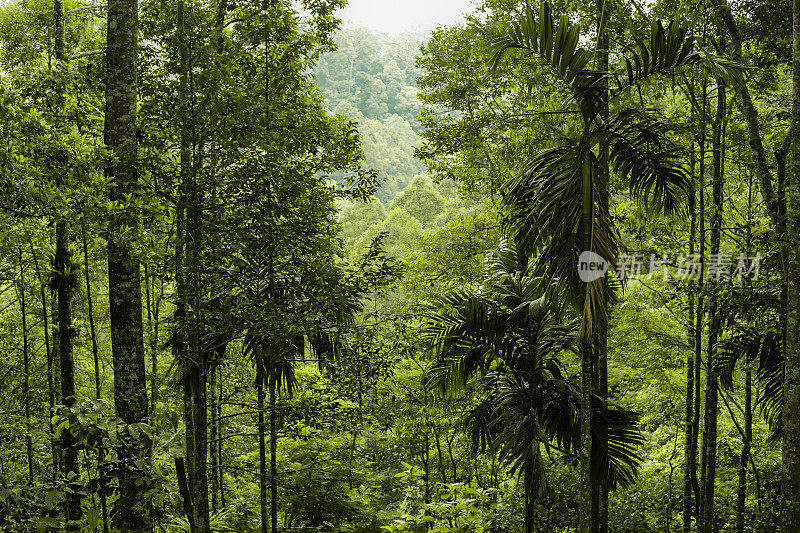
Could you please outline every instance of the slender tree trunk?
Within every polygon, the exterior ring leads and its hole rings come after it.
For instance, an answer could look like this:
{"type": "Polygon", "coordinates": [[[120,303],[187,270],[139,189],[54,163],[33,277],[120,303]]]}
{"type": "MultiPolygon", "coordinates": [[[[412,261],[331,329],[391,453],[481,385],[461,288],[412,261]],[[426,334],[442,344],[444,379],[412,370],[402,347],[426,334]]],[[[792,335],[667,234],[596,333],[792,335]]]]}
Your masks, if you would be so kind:
{"type": "MultiPolygon", "coordinates": [[[[747,83],[743,84],[735,84],[734,89],[739,97],[739,101],[741,105],[747,128],[749,145],[760,185],[759,189],[767,207],[767,211],[773,223],[778,225],[778,202],[774,192],[772,177],[767,160],[759,127],[757,110],[752,100],[747,83]]],[[[742,62],[742,40],[735,19],[732,14],[727,0],[712,0],[717,17],[728,33],[733,47],[733,59],[738,62],[742,62]]]]}
{"type": "Polygon", "coordinates": [[[155,427],[156,414],[156,404],[157,386],[156,381],[157,359],[157,342],[154,331],[154,300],[153,290],[151,290],[151,277],[147,263],[143,264],[144,272],[145,298],[145,305],[147,316],[147,325],[148,345],[150,353],[151,362],[150,383],[150,407],[149,411],[150,417],[150,424],[155,427]]]}
{"type": "MultiPolygon", "coordinates": [[[[61,395],[66,407],[72,407],[75,402],[75,387],[73,354],[72,297],[75,279],[69,250],[70,242],[69,228],[64,217],[60,214],[56,224],[56,246],[54,264],[54,277],[58,298],[58,313],[57,318],[59,337],[59,355],[61,395]]],[[[77,531],[81,514],[80,495],[81,489],[77,450],[71,432],[62,432],[61,444],[63,453],[63,471],[69,490],[65,495],[65,520],[68,531],[77,531]]],[[[66,62],[64,39],[64,31],[65,25],[63,0],[54,0],[55,49],[55,60],[60,63],[66,62]]],[[[58,183],[64,187],[63,177],[59,176],[58,183]]]]}
{"type": "MultiPolygon", "coordinates": [[[[221,408],[218,401],[218,387],[221,387],[221,375],[218,380],[219,367],[215,367],[211,372],[210,381],[211,426],[211,448],[212,488],[212,508],[216,512],[220,506],[224,507],[224,498],[222,482],[222,474],[221,451],[222,446],[221,425],[221,408]]],[[[224,31],[228,0],[219,0],[215,21],[215,35],[218,54],[223,54],[225,41],[224,31]]]]}
{"type": "MultiPolygon", "coordinates": [[[[702,531],[702,515],[701,508],[702,504],[701,489],[696,466],[697,460],[702,402],[702,366],[703,332],[705,320],[704,275],[704,267],[702,267],[697,281],[697,304],[695,320],[694,339],[695,366],[694,393],[694,416],[692,426],[692,450],[695,461],[692,471],[692,489],[695,496],[695,506],[694,515],[698,524],[698,530],[702,531]]],[[[705,215],[706,205],[705,197],[706,177],[706,130],[708,99],[707,85],[704,81],[700,125],[699,152],[699,169],[700,183],[698,191],[698,204],[699,218],[698,222],[699,246],[698,254],[700,259],[700,264],[704,266],[706,247],[705,215]]],[[[701,452],[701,467],[704,473],[705,465],[705,457],[701,452]]]]}
{"type": "Polygon", "coordinates": [[[84,269],[87,299],[88,319],[90,327],[90,337],[92,349],[94,368],[94,375],[95,397],[100,400],[101,396],[101,387],[100,374],[99,353],[97,341],[96,329],[94,320],[92,291],[90,279],[90,266],[85,221],[82,224],[82,244],[84,259],[84,269]]]}
{"type": "MultiPolygon", "coordinates": [[[[69,235],[66,223],[63,219],[56,223],[56,238],[55,273],[58,295],[59,362],[60,366],[61,395],[65,405],[69,408],[75,404],[75,386],[74,371],[72,313],[71,307],[74,282],[74,268],[69,255],[69,235]]],[[[81,514],[80,496],[81,488],[77,449],[71,431],[62,432],[63,466],[64,476],[71,489],[66,495],[65,506],[65,517],[68,531],[77,531],[81,514]]]]}
{"type": "Polygon", "coordinates": [[[205,373],[200,365],[193,374],[194,380],[194,400],[193,404],[194,424],[194,458],[195,465],[194,474],[195,478],[194,495],[194,505],[195,521],[198,533],[210,533],[210,524],[208,490],[207,455],[208,451],[207,440],[207,421],[206,384],[205,373]]]}
{"type": "MultiPolygon", "coordinates": [[[[707,369],[704,438],[703,449],[704,447],[705,468],[702,488],[703,504],[703,523],[704,533],[714,533],[714,507],[716,464],[718,395],[718,378],[714,369],[716,362],[716,345],[721,327],[719,315],[717,290],[712,291],[709,312],[709,328],[707,358],[707,369]]],[[[717,80],[717,111],[713,131],[713,155],[714,161],[713,204],[711,226],[711,241],[710,258],[716,257],[720,249],[723,200],[724,156],[724,126],[726,107],[726,95],[724,83],[717,80]]]]}
{"type": "Polygon", "coordinates": [[[736,529],[737,533],[744,533],[745,517],[745,506],[747,486],[747,471],[752,435],[752,378],[750,366],[750,362],[746,361],[747,367],[745,374],[745,401],[744,412],[745,432],[739,466],[737,494],[736,521],[736,529]]]}
{"type": "Polygon", "coordinates": [[[217,451],[218,457],[217,461],[218,467],[218,479],[220,495],[220,505],[222,509],[226,508],[224,477],[223,473],[224,469],[223,460],[223,435],[224,431],[222,403],[223,401],[223,391],[224,375],[222,372],[222,367],[218,367],[218,397],[216,417],[218,421],[218,434],[217,451]]]}
{"type": "Polygon", "coordinates": [[[262,357],[259,357],[256,362],[257,366],[257,377],[256,381],[257,395],[258,424],[259,444],[259,479],[260,497],[261,523],[261,533],[269,533],[268,525],[267,492],[266,440],[266,425],[264,413],[265,409],[265,400],[264,381],[266,378],[266,372],[264,368],[265,363],[262,357]]]}
{"type": "MultiPolygon", "coordinates": [[[[63,396],[61,392],[60,361],[60,336],[58,326],[58,296],[57,291],[51,291],[50,310],[50,315],[52,318],[51,333],[52,337],[51,367],[53,392],[55,405],[63,405],[63,396]]],[[[52,451],[54,458],[53,462],[55,466],[53,474],[53,482],[58,478],[59,473],[63,472],[63,459],[60,447],[58,441],[54,439],[52,442],[52,451]]],[[[50,412],[54,415],[54,409],[50,412]]]]}
{"type": "MultiPolygon", "coordinates": [[[[181,462],[182,469],[186,483],[186,490],[181,492],[184,510],[192,533],[197,531],[195,522],[194,507],[195,474],[194,467],[195,448],[194,443],[195,436],[193,398],[194,379],[192,375],[194,368],[191,364],[187,355],[185,330],[186,324],[186,308],[185,304],[186,286],[184,271],[184,207],[185,200],[183,181],[179,185],[179,200],[176,212],[175,277],[176,275],[176,301],[175,322],[173,326],[173,356],[185,370],[182,380],[185,452],[185,462],[181,462]]],[[[184,154],[182,149],[181,158],[183,167],[184,154]]]]}
{"type": "MultiPolygon", "coordinates": [[[[690,533],[691,529],[693,502],[692,493],[692,476],[696,469],[696,442],[693,442],[693,435],[695,371],[694,366],[695,353],[694,349],[687,355],[686,384],[685,424],[685,438],[684,455],[685,459],[684,472],[683,503],[683,533],[690,533]]],[[[692,170],[691,174],[693,182],[690,221],[689,253],[691,257],[695,252],[696,222],[695,194],[696,182],[694,178],[694,156],[692,156],[691,164],[692,170]]],[[[690,344],[694,345],[696,340],[695,327],[695,296],[690,285],[688,300],[688,335],[690,344]]]]}
{"type": "MultiPolygon", "coordinates": [[[[138,18],[138,0],[109,0],[108,7],[106,62],[107,68],[105,138],[107,147],[115,156],[107,169],[107,176],[115,182],[110,191],[110,198],[119,204],[119,212],[114,216],[109,229],[108,251],[109,295],[116,413],[125,424],[148,422],[148,403],[145,372],[139,259],[135,254],[134,242],[138,239],[138,214],[134,203],[138,189],[136,119],[137,94],[138,18]]],[[[149,461],[150,443],[145,435],[131,440],[130,447],[119,449],[118,456],[120,463],[118,473],[120,492],[114,517],[114,527],[126,531],[146,531],[152,528],[145,510],[138,504],[140,500],[139,491],[132,479],[133,461],[137,458],[149,461]]]]}
{"type": "MultiPolygon", "coordinates": [[[[54,359],[55,346],[51,345],[50,339],[49,318],[48,304],[45,287],[47,286],[42,277],[38,259],[32,238],[27,234],[28,239],[38,283],[39,283],[42,311],[43,327],[47,365],[48,397],[48,420],[49,432],[52,436],[54,429],[52,423],[52,417],[56,400],[54,390],[54,359]]],[[[59,464],[57,450],[55,442],[51,442],[52,474],[54,477],[59,468],[59,464]]]]}
{"type": "MultiPolygon", "coordinates": [[[[591,284],[587,282],[585,290],[582,330],[581,351],[582,357],[581,376],[580,448],[579,446],[581,473],[579,519],[579,533],[593,533],[592,516],[593,491],[590,466],[592,440],[591,429],[591,407],[593,363],[592,328],[592,321],[596,318],[591,307],[591,284]]],[[[588,154],[583,154],[582,173],[582,226],[584,251],[592,250],[593,200],[591,177],[591,169],[588,154]]],[[[589,127],[586,123],[583,142],[585,151],[589,149],[588,133],[589,127]]]]}
{"type": "MultiPolygon", "coordinates": [[[[595,348],[597,353],[595,374],[596,378],[595,393],[605,401],[608,397],[608,371],[607,367],[609,316],[608,302],[609,288],[608,279],[604,277],[599,282],[601,287],[603,308],[596,318],[596,324],[597,331],[595,348]]],[[[597,40],[596,67],[599,72],[607,72],[609,68],[609,47],[610,43],[607,25],[610,12],[608,0],[596,0],[597,40]]],[[[608,533],[608,502],[610,486],[608,476],[604,475],[596,487],[597,513],[593,521],[594,532],[602,533],[608,533]]],[[[607,147],[603,147],[598,155],[598,161],[602,181],[600,185],[601,189],[608,189],[609,161],[609,155],[607,147]]],[[[597,205],[602,217],[610,217],[607,196],[602,195],[597,205]]],[[[600,433],[600,445],[603,449],[607,449],[608,439],[607,431],[603,428],[600,433]]],[[[603,106],[600,115],[603,121],[607,121],[609,113],[608,107],[603,106]]]]}
{"type": "Polygon", "coordinates": [[[270,481],[271,495],[271,507],[270,511],[271,519],[271,529],[272,533],[277,533],[278,513],[278,499],[277,446],[277,404],[276,377],[271,375],[269,380],[270,386],[269,390],[270,396],[270,469],[271,477],[270,481]]]}
{"type": "MultiPolygon", "coordinates": [[[[261,393],[263,397],[263,380],[269,379],[270,407],[270,467],[271,477],[270,481],[271,497],[270,513],[272,533],[277,533],[278,511],[277,470],[277,442],[276,377],[266,372],[266,368],[262,368],[261,393]]],[[[270,23],[270,14],[273,0],[263,0],[263,9],[265,14],[264,37],[264,76],[265,80],[264,95],[265,129],[268,138],[271,132],[271,123],[270,66],[269,56],[271,38],[270,23]]],[[[275,248],[271,247],[268,260],[268,290],[271,294],[275,286],[274,258],[275,248]]],[[[277,231],[273,222],[272,197],[271,185],[267,180],[268,210],[267,217],[269,221],[270,233],[275,235],[277,231]]],[[[266,498],[265,487],[262,491],[262,533],[266,533],[265,513],[266,509],[264,502],[266,498]]],[[[260,419],[260,432],[263,431],[263,418],[260,419]]],[[[263,417],[263,399],[260,412],[263,417]]],[[[272,357],[278,355],[273,352],[272,357]]]]}
{"type": "Polygon", "coordinates": [[[525,495],[524,504],[524,533],[534,533],[534,504],[536,495],[533,489],[534,479],[533,464],[528,464],[525,469],[524,476],[525,495]]]}
{"type": "Polygon", "coordinates": [[[26,425],[25,437],[29,484],[33,486],[34,477],[33,454],[31,431],[30,383],[30,357],[28,341],[27,312],[25,293],[24,260],[22,249],[20,246],[19,251],[20,278],[19,285],[19,297],[22,326],[23,354],[23,384],[24,406],[26,425]]]}
{"type": "MultiPolygon", "coordinates": [[[[99,354],[93,308],[93,299],[90,278],[90,266],[85,221],[82,220],[82,244],[84,259],[84,268],[86,289],[87,307],[94,367],[94,377],[95,395],[96,399],[102,399],[101,390],[99,354]]],[[[103,525],[103,532],[108,533],[109,528],[108,519],[106,491],[106,486],[105,482],[106,476],[105,465],[105,446],[101,443],[98,448],[98,465],[100,487],[99,492],[103,525]]]]}
{"type": "Polygon", "coordinates": [[[195,522],[198,533],[210,533],[207,460],[208,448],[207,425],[207,369],[206,352],[202,338],[203,327],[202,304],[202,278],[201,273],[202,227],[201,214],[203,194],[198,178],[197,166],[199,157],[190,151],[188,161],[184,156],[186,146],[195,147],[194,120],[190,113],[191,84],[192,74],[189,58],[186,31],[187,21],[184,2],[180,2],[178,20],[179,25],[181,84],[180,90],[182,103],[181,122],[182,179],[188,179],[185,234],[186,258],[185,285],[188,361],[190,368],[191,389],[193,403],[192,408],[194,436],[194,452],[192,457],[194,481],[193,489],[195,522]],[[188,162],[190,168],[183,168],[183,164],[188,162]]]}
{"type": "Polygon", "coordinates": [[[793,0],[793,90],[791,160],[789,170],[787,191],[788,251],[787,323],[787,335],[785,355],[785,367],[782,456],[783,474],[782,484],[783,504],[783,533],[795,532],[800,521],[800,144],[798,137],[800,130],[800,0],[793,0]]]}
{"type": "Polygon", "coordinates": [[[196,526],[194,510],[194,498],[196,482],[194,467],[194,461],[195,451],[194,440],[195,436],[193,406],[193,394],[192,389],[194,381],[191,375],[191,368],[184,377],[183,390],[183,399],[185,430],[185,455],[186,457],[185,468],[187,480],[189,502],[184,501],[184,509],[192,514],[187,517],[192,527],[192,533],[196,532],[196,526]]]}
{"type": "MultiPolygon", "coordinates": [[[[184,169],[189,168],[189,147],[184,145],[183,136],[180,155],[182,174],[178,189],[178,201],[175,215],[176,219],[175,266],[176,288],[176,308],[174,316],[173,333],[173,356],[184,369],[182,392],[183,392],[183,402],[185,453],[186,460],[183,464],[186,479],[187,491],[183,496],[185,509],[192,533],[196,532],[196,526],[194,520],[194,500],[192,496],[195,484],[194,467],[194,435],[193,394],[192,390],[193,382],[191,375],[193,370],[187,354],[185,329],[186,325],[186,281],[184,264],[185,260],[184,250],[185,246],[185,205],[186,201],[185,184],[187,180],[184,175],[184,169]]],[[[178,8],[182,10],[181,3],[178,8]]]]}
{"type": "Polygon", "coordinates": [[[211,414],[210,435],[210,444],[211,472],[211,507],[213,512],[217,512],[219,508],[219,498],[218,455],[217,448],[219,444],[219,419],[217,415],[217,369],[215,368],[210,371],[209,382],[209,405],[211,414]]]}

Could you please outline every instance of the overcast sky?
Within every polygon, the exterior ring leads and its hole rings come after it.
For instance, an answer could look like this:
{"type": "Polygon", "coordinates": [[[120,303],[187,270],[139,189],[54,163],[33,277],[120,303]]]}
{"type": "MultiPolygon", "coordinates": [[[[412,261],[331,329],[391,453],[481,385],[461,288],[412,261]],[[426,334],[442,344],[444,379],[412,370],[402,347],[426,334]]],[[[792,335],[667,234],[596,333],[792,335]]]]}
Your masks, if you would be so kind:
{"type": "Polygon", "coordinates": [[[380,32],[396,34],[409,30],[429,30],[439,25],[449,25],[461,20],[464,14],[471,12],[474,8],[472,0],[348,0],[347,6],[338,12],[345,25],[361,25],[380,32]]]}

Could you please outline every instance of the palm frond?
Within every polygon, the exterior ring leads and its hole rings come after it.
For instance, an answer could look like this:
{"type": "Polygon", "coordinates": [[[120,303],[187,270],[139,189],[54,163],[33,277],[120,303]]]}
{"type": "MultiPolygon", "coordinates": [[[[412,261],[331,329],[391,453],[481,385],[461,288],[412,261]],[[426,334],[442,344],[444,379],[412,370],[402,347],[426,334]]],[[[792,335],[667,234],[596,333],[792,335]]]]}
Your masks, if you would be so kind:
{"type": "Polygon", "coordinates": [[[275,385],[277,391],[283,391],[287,396],[291,398],[298,384],[295,372],[295,366],[293,361],[283,358],[276,361],[272,361],[268,370],[269,374],[269,378],[275,385]]]}
{"type": "Polygon", "coordinates": [[[700,62],[700,57],[694,48],[695,40],[693,35],[689,34],[688,29],[675,21],[670,22],[665,29],[661,20],[655,20],[651,25],[649,37],[645,38],[637,34],[633,35],[634,44],[626,47],[628,53],[624,58],[624,73],[611,75],[615,82],[610,91],[611,98],[653,75],[665,72],[671,69],[685,65],[694,64],[700,62]]]}
{"type": "Polygon", "coordinates": [[[727,327],[731,327],[739,321],[753,321],[762,323],[766,320],[771,327],[778,327],[779,315],[785,304],[785,299],[782,294],[782,289],[779,284],[767,282],[749,286],[740,286],[734,285],[726,289],[720,296],[723,303],[720,307],[720,316],[723,324],[727,327]]]}
{"type": "Polygon", "coordinates": [[[635,481],[641,457],[636,450],[644,444],[644,438],[641,433],[638,426],[640,419],[639,413],[625,410],[609,402],[604,401],[595,395],[592,399],[592,454],[593,476],[597,479],[603,479],[607,476],[612,487],[618,484],[622,486],[631,486],[635,481]]]}
{"type": "Polygon", "coordinates": [[[473,450],[478,451],[485,452],[487,448],[494,447],[500,428],[496,422],[499,416],[499,408],[494,395],[489,394],[476,406],[468,413],[463,422],[471,438],[473,450]]]}
{"type": "MultiPolygon", "coordinates": [[[[594,153],[585,154],[580,143],[565,140],[565,145],[546,149],[535,154],[523,171],[510,181],[501,191],[509,210],[508,214],[510,229],[525,255],[537,258],[533,266],[533,273],[549,280],[557,280],[570,289],[572,301],[583,301],[583,284],[578,277],[577,260],[583,249],[583,221],[582,216],[583,200],[581,158],[588,156],[592,173],[593,199],[596,204],[609,201],[609,192],[604,180],[595,178],[602,172],[594,153]]],[[[622,245],[617,231],[610,217],[600,209],[595,209],[593,225],[591,229],[592,250],[609,261],[609,269],[617,268],[615,262],[622,245]]],[[[596,300],[592,305],[603,308],[596,300]]]]}
{"type": "Polygon", "coordinates": [[[244,353],[253,359],[256,369],[256,383],[270,383],[274,382],[278,391],[283,391],[287,396],[291,397],[297,384],[295,373],[295,363],[297,356],[304,356],[304,336],[284,337],[282,341],[273,337],[275,336],[258,332],[248,331],[244,336],[242,348],[244,353]]]}
{"type": "Polygon", "coordinates": [[[576,383],[567,379],[551,379],[546,381],[542,398],[545,399],[540,409],[539,418],[539,423],[547,440],[556,443],[567,455],[576,454],[580,446],[579,431],[580,426],[581,398],[580,391],[576,383]]]}
{"type": "Polygon", "coordinates": [[[326,331],[318,331],[311,333],[308,337],[310,346],[317,360],[318,367],[322,372],[331,364],[335,362],[340,357],[340,347],[336,340],[336,336],[330,332],[326,331]]]}
{"type": "Polygon", "coordinates": [[[697,49],[694,36],[690,34],[688,28],[680,24],[677,20],[669,22],[666,28],[660,20],[655,20],[651,25],[649,37],[645,38],[637,34],[633,35],[633,44],[625,47],[627,53],[623,59],[623,68],[621,72],[610,74],[612,81],[608,97],[612,99],[623,92],[652,76],[667,72],[673,69],[691,65],[700,64],[715,77],[730,85],[737,86],[744,84],[743,66],[724,57],[711,55],[697,49]]]}
{"type": "MultiPolygon", "coordinates": [[[[594,395],[591,400],[592,410],[592,477],[597,480],[608,478],[612,486],[617,484],[628,486],[634,482],[641,459],[637,449],[644,444],[644,439],[638,427],[640,414],[625,410],[594,395]]],[[[571,381],[554,379],[547,382],[547,392],[542,396],[548,398],[539,415],[540,424],[547,439],[556,442],[567,454],[576,454],[579,447],[580,423],[580,389],[571,381]]]]}
{"type": "Polygon", "coordinates": [[[459,292],[445,296],[438,304],[435,311],[428,315],[426,324],[423,330],[423,340],[437,352],[437,359],[428,372],[431,384],[439,387],[443,392],[456,393],[462,391],[470,377],[478,373],[485,374],[488,370],[492,360],[511,349],[507,337],[507,322],[502,311],[491,301],[474,294],[459,292]]]}
{"type": "Polygon", "coordinates": [[[509,52],[515,51],[534,56],[546,62],[557,76],[569,86],[573,95],[570,100],[578,100],[585,114],[596,108],[603,90],[601,83],[604,78],[604,74],[585,69],[593,57],[592,53],[578,46],[580,31],[579,27],[571,22],[566,14],[560,17],[557,24],[554,21],[549,2],[541,2],[538,18],[529,4],[524,8],[521,20],[511,22],[502,31],[489,35],[487,39],[492,69],[496,67],[509,52]]]}
{"type": "Polygon", "coordinates": [[[628,183],[631,194],[644,205],[655,211],[662,211],[668,214],[679,212],[690,196],[691,190],[691,180],[680,162],[677,150],[668,140],[668,134],[675,127],[656,119],[654,115],[637,109],[628,109],[611,117],[606,126],[598,130],[596,134],[608,146],[611,165],[628,183]]]}
{"type": "Polygon", "coordinates": [[[723,56],[713,56],[703,51],[698,52],[700,63],[715,79],[723,81],[727,85],[732,86],[738,90],[747,90],[746,83],[743,73],[746,67],[723,56]]]}
{"type": "Polygon", "coordinates": [[[784,351],[781,336],[778,332],[770,331],[763,338],[759,355],[759,363],[756,373],[756,379],[761,387],[761,392],[757,402],[772,432],[771,438],[776,439],[781,438],[783,434],[782,419],[784,404],[784,379],[785,375],[784,362],[784,351]]]}
{"type": "Polygon", "coordinates": [[[754,360],[759,350],[760,344],[759,340],[746,335],[738,335],[718,342],[717,347],[717,353],[714,361],[713,370],[719,378],[721,386],[728,390],[733,390],[733,377],[736,364],[743,358],[747,360],[754,360]]]}
{"type": "MultiPolygon", "coordinates": [[[[524,475],[528,494],[543,495],[546,489],[546,480],[541,462],[541,445],[548,447],[554,443],[568,455],[574,455],[579,444],[581,397],[579,387],[568,375],[558,357],[565,351],[578,352],[577,319],[566,321],[563,315],[563,292],[557,284],[532,275],[513,244],[506,242],[497,253],[490,255],[486,263],[486,281],[479,293],[457,292],[444,297],[427,318],[424,334],[427,343],[435,350],[436,360],[428,371],[429,383],[437,385],[445,392],[462,391],[472,377],[480,376],[484,397],[464,420],[475,449],[493,448],[514,473],[524,475]]],[[[637,428],[638,415],[594,399],[591,408],[598,412],[593,418],[593,431],[599,447],[594,450],[597,474],[615,483],[630,484],[640,461],[635,449],[643,442],[637,428]]]]}

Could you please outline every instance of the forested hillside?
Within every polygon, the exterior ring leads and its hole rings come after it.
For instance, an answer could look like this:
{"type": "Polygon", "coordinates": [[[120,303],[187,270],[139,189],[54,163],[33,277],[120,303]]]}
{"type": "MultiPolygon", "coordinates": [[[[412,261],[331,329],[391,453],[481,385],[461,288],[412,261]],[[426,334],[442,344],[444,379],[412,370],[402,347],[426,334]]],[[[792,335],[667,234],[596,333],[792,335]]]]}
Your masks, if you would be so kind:
{"type": "Polygon", "coordinates": [[[385,35],[341,25],[334,15],[344,0],[246,2],[21,0],[0,5],[0,347],[0,532],[417,532],[486,533],[799,532],[800,514],[800,144],[791,138],[800,127],[800,5],[783,0],[684,3],[480,1],[474,16],[427,34],[385,35]]]}
{"type": "Polygon", "coordinates": [[[365,28],[349,27],[339,30],[335,36],[336,50],[323,55],[311,70],[329,111],[344,116],[358,123],[366,159],[366,167],[377,170],[382,185],[375,195],[387,205],[397,193],[410,184],[415,176],[425,171],[425,167],[414,155],[414,148],[420,144],[417,116],[421,105],[417,95],[416,79],[422,71],[414,64],[424,35],[410,35],[399,36],[377,35],[365,28]]]}

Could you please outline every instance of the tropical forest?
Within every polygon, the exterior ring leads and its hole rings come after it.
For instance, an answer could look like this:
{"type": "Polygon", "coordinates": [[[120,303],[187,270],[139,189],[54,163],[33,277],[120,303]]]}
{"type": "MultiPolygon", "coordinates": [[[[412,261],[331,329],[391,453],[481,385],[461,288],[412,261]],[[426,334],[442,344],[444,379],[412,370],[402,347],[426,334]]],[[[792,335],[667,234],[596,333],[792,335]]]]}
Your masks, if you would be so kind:
{"type": "Polygon", "coordinates": [[[392,34],[341,20],[346,0],[5,0],[0,12],[0,532],[264,533],[800,533],[800,139],[800,0],[476,0],[460,21],[392,34]]]}

